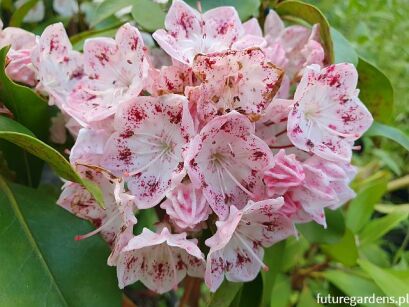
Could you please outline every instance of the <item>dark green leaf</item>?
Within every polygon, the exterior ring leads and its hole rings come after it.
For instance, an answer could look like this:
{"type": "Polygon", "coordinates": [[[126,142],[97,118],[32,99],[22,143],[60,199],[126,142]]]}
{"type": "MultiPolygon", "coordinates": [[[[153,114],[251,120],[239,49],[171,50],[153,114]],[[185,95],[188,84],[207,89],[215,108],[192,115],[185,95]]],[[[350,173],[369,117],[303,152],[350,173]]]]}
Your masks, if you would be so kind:
{"type": "MultiPolygon", "coordinates": [[[[351,297],[356,297],[371,296],[374,294],[377,296],[383,296],[384,294],[374,282],[366,278],[357,275],[352,272],[347,272],[334,270],[330,270],[323,273],[325,278],[331,282],[335,286],[347,295],[351,297]]],[[[373,304],[361,304],[364,306],[373,306],[373,304]]],[[[383,304],[379,304],[379,306],[387,306],[389,305],[383,304]]]]}
{"type": "Polygon", "coordinates": [[[372,114],[375,120],[384,123],[390,123],[393,118],[394,97],[392,84],[386,76],[375,66],[360,57],[357,68],[359,75],[358,88],[360,89],[360,93],[359,97],[368,108],[372,114]]]}
{"type": "Polygon", "coordinates": [[[264,262],[269,268],[269,271],[265,272],[261,272],[263,285],[262,283],[262,306],[269,306],[270,304],[271,293],[273,289],[275,282],[277,274],[281,271],[281,265],[283,258],[284,250],[285,252],[286,241],[282,241],[269,248],[265,249],[264,262]]]}
{"type": "Polygon", "coordinates": [[[321,11],[316,7],[312,5],[299,1],[293,0],[287,0],[279,3],[275,8],[278,13],[284,18],[288,16],[299,18],[303,20],[312,25],[317,23],[320,24],[320,30],[321,38],[323,42],[323,46],[325,50],[326,60],[327,63],[334,63],[334,55],[333,44],[331,36],[330,27],[328,21],[321,11]]]}
{"type": "Polygon", "coordinates": [[[332,244],[340,241],[345,233],[345,224],[344,217],[341,210],[326,210],[327,230],[322,226],[318,224],[313,222],[304,224],[299,224],[297,227],[304,237],[311,243],[317,243],[326,244],[324,243],[332,244]]]}
{"type": "Polygon", "coordinates": [[[291,295],[291,282],[290,278],[283,274],[278,274],[274,286],[272,293],[271,291],[270,305],[266,305],[268,306],[275,307],[288,307],[291,295]]]}
{"type": "Polygon", "coordinates": [[[394,141],[399,144],[407,150],[409,151],[409,136],[402,131],[397,128],[376,122],[374,122],[370,128],[366,133],[365,135],[368,136],[379,136],[387,138],[394,141]]]}
{"type": "Polygon", "coordinates": [[[91,229],[87,222],[78,219],[63,209],[55,205],[56,197],[45,194],[33,189],[16,185],[10,186],[0,177],[0,238],[0,255],[2,266],[0,277],[2,288],[0,295],[1,305],[17,307],[30,306],[75,306],[82,307],[121,306],[121,293],[118,288],[114,268],[107,267],[106,262],[109,252],[107,245],[100,237],[95,237],[79,242],[74,240],[74,235],[88,233],[91,229]]]}
{"type": "Polygon", "coordinates": [[[166,14],[160,5],[150,0],[134,0],[134,4],[132,8],[132,15],[135,21],[146,31],[153,32],[156,30],[164,27],[164,22],[166,14]]]}
{"type": "Polygon", "coordinates": [[[262,300],[263,288],[263,280],[261,276],[261,274],[258,274],[255,280],[248,282],[244,283],[244,284],[241,290],[240,298],[240,302],[239,306],[241,307],[256,306],[260,306],[261,301],[262,300]]]}
{"type": "MultiPolygon", "coordinates": [[[[402,278],[400,278],[396,275],[387,270],[380,268],[366,260],[361,259],[357,261],[361,267],[374,281],[383,291],[386,295],[395,297],[406,296],[409,292],[409,284],[402,278]]],[[[400,306],[409,306],[409,304],[407,303],[400,306]]]]}
{"type": "Polygon", "coordinates": [[[360,234],[360,242],[362,245],[374,242],[379,239],[394,228],[398,226],[403,220],[407,219],[409,214],[400,212],[394,212],[396,213],[391,213],[381,218],[376,219],[371,221],[370,223],[365,226],[360,234]]]}
{"type": "Polygon", "coordinates": [[[388,176],[384,176],[370,182],[364,186],[364,188],[360,190],[356,197],[350,202],[346,216],[346,223],[349,229],[351,229],[353,233],[357,233],[366,225],[370,218],[373,212],[375,204],[378,203],[381,198],[386,191],[388,180],[388,176]]]}
{"type": "Polygon", "coordinates": [[[331,30],[331,35],[333,40],[334,50],[334,54],[335,58],[334,63],[343,63],[345,62],[354,64],[356,67],[358,64],[358,56],[354,49],[347,39],[338,31],[335,29],[331,27],[330,32],[331,30]]]}
{"type": "Polygon", "coordinates": [[[0,138],[8,141],[22,148],[37,157],[48,163],[56,172],[59,176],[64,178],[67,180],[76,182],[84,185],[87,189],[102,206],[103,202],[103,196],[101,191],[98,186],[93,183],[92,182],[82,178],[77,174],[71,165],[61,154],[51,147],[33,136],[33,134],[29,131],[25,127],[14,121],[5,117],[0,116],[0,138]]]}
{"type": "Polygon", "coordinates": [[[334,244],[326,244],[321,246],[324,252],[330,256],[337,261],[347,266],[351,266],[355,265],[358,257],[358,251],[356,245],[354,234],[347,228],[343,237],[340,241],[334,244]]]}
{"type": "Polygon", "coordinates": [[[91,17],[90,15],[88,21],[90,25],[90,27],[93,27],[105,19],[118,12],[118,11],[135,3],[135,0],[116,0],[114,1],[104,1],[99,4],[94,13],[91,17]]]}
{"type": "Polygon", "coordinates": [[[229,282],[225,279],[219,288],[211,297],[210,304],[209,302],[208,307],[228,307],[232,303],[236,296],[239,292],[243,285],[243,283],[242,283],[229,282]]]}
{"type": "Polygon", "coordinates": [[[17,9],[16,10],[11,17],[10,21],[9,26],[16,27],[20,27],[22,23],[24,18],[32,8],[36,5],[39,0],[30,0],[26,2],[17,9]]]}
{"type": "MultiPolygon", "coordinates": [[[[202,8],[204,12],[213,8],[224,6],[231,6],[235,7],[238,12],[240,17],[243,21],[248,19],[252,17],[258,16],[259,12],[259,9],[261,2],[260,0],[239,0],[241,1],[233,0],[207,0],[201,2],[202,8]]],[[[186,2],[193,7],[197,8],[198,1],[194,0],[187,0],[186,2]]]]}

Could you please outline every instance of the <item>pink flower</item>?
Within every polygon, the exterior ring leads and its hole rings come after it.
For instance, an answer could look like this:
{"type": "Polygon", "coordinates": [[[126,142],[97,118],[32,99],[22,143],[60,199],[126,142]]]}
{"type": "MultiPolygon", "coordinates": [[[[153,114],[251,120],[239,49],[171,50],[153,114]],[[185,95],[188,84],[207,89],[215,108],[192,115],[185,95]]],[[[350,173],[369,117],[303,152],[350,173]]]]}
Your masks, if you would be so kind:
{"type": "Polygon", "coordinates": [[[24,50],[33,48],[36,44],[35,35],[25,30],[19,28],[13,27],[8,27],[3,30],[3,23],[0,18],[0,49],[8,45],[11,45],[11,48],[17,51],[20,50],[24,50]]]}
{"type": "Polygon", "coordinates": [[[160,46],[163,49],[173,58],[183,63],[191,65],[196,54],[206,54],[230,49],[235,42],[244,34],[244,30],[237,12],[233,7],[221,7],[210,10],[202,14],[189,6],[184,2],[180,0],[174,0],[165,19],[165,26],[166,30],[162,29],[156,31],[153,36],[160,46]]]}
{"type": "Polygon", "coordinates": [[[282,195],[291,187],[295,187],[301,184],[304,180],[305,176],[302,165],[296,158],[294,154],[286,155],[285,150],[281,149],[274,157],[273,162],[273,166],[265,171],[264,176],[264,181],[266,185],[268,192],[269,196],[273,196],[282,195]]]}
{"type": "Polygon", "coordinates": [[[265,38],[268,43],[268,48],[277,48],[276,43],[285,51],[285,53],[287,60],[285,65],[286,73],[291,81],[295,79],[307,65],[314,64],[323,65],[324,57],[324,50],[320,44],[319,25],[314,25],[311,30],[303,26],[296,25],[287,27],[285,27],[283,22],[276,12],[274,10],[270,10],[269,14],[267,15],[264,27],[265,38]]]}
{"type": "Polygon", "coordinates": [[[131,98],[139,95],[143,88],[143,81],[147,74],[148,65],[145,58],[143,41],[138,29],[128,24],[124,24],[116,33],[115,40],[110,38],[98,38],[88,39],[84,45],[84,70],[86,77],[74,88],[64,109],[73,117],[86,125],[103,120],[114,114],[121,103],[131,98]]]}
{"type": "Polygon", "coordinates": [[[195,189],[191,183],[182,183],[166,194],[167,198],[161,205],[161,209],[165,209],[171,220],[175,224],[179,230],[196,231],[204,227],[202,222],[207,220],[208,216],[212,213],[212,211],[208,203],[201,190],[195,189]]]}
{"type": "Polygon", "coordinates": [[[307,67],[300,83],[295,92],[293,110],[289,113],[287,129],[290,140],[298,148],[315,154],[329,160],[349,162],[351,158],[353,142],[357,139],[371,126],[373,119],[370,113],[358,97],[357,82],[357,72],[353,64],[335,64],[321,70],[317,64],[307,67]]]}
{"type": "Polygon", "coordinates": [[[235,206],[230,206],[230,214],[226,220],[216,222],[217,227],[217,231],[214,236],[206,240],[205,244],[210,247],[206,265],[205,280],[206,284],[212,292],[215,292],[221,284],[225,275],[227,280],[234,282],[240,282],[253,280],[257,275],[261,268],[268,271],[268,268],[262,261],[264,253],[263,247],[268,247],[296,233],[293,224],[285,215],[280,212],[280,209],[283,204],[283,198],[278,198],[255,202],[250,201],[242,210],[238,210],[235,206]]]}
{"type": "Polygon", "coordinates": [[[122,251],[117,264],[117,272],[119,287],[122,288],[139,280],[149,289],[161,294],[175,288],[186,275],[197,277],[203,277],[204,269],[204,260],[203,255],[197,245],[195,240],[186,240],[186,233],[176,234],[171,234],[165,226],[160,233],[155,233],[146,228],[144,228],[141,234],[131,239],[122,251]]]}
{"type": "MultiPolygon", "coordinates": [[[[205,120],[208,120],[217,115],[227,113],[232,110],[236,110],[247,115],[253,120],[257,120],[270,102],[280,87],[282,75],[282,71],[270,63],[266,61],[264,54],[260,49],[248,49],[240,51],[229,51],[205,55],[197,55],[194,60],[193,67],[193,71],[198,78],[202,83],[197,87],[189,90],[196,92],[192,95],[197,99],[198,114],[205,120]]],[[[189,100],[193,100],[191,96],[189,100]]]]}
{"type": "Polygon", "coordinates": [[[342,205],[346,202],[355,197],[354,191],[348,186],[355,174],[355,170],[345,163],[337,163],[319,158],[318,156],[312,156],[303,163],[303,167],[305,175],[305,179],[300,186],[289,188],[284,197],[285,201],[284,210],[287,210],[292,220],[299,222],[307,222],[313,220],[326,227],[324,208],[335,209],[342,205]]]}
{"type": "Polygon", "coordinates": [[[33,64],[36,71],[36,75],[38,80],[37,90],[44,94],[49,95],[49,104],[55,104],[61,109],[65,103],[68,96],[72,89],[83,76],[83,68],[82,55],[78,52],[72,50],[72,46],[66,33],[62,23],[57,23],[47,27],[42,34],[38,41],[38,45],[33,51],[31,55],[33,64]]]}
{"type": "Polygon", "coordinates": [[[122,104],[117,112],[115,120],[115,132],[111,137],[104,150],[103,166],[112,171],[118,176],[125,176],[131,193],[136,197],[136,202],[139,208],[149,208],[158,204],[169,190],[181,182],[186,173],[183,166],[182,152],[194,133],[193,122],[189,112],[186,98],[178,95],[165,95],[158,97],[140,97],[134,98],[122,104]]]}
{"type": "Polygon", "coordinates": [[[185,156],[185,166],[192,182],[196,188],[201,189],[213,210],[223,219],[227,217],[230,205],[234,205],[240,208],[244,207],[249,199],[257,199],[264,195],[264,185],[262,181],[263,171],[271,162],[272,154],[267,145],[260,139],[254,135],[254,125],[243,115],[233,111],[225,115],[217,117],[210,121],[190,143],[185,156]]]}

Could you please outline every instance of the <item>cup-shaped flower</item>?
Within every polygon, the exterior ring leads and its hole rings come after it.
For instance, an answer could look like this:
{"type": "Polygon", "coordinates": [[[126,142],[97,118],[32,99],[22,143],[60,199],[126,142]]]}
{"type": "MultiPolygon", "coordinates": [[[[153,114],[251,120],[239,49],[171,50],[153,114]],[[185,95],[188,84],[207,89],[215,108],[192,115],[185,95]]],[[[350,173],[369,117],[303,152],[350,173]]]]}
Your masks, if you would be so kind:
{"type": "Polygon", "coordinates": [[[187,99],[183,96],[170,94],[157,97],[142,96],[129,100],[121,105],[115,117],[115,132],[107,143],[102,161],[103,166],[119,177],[125,177],[129,189],[136,198],[136,202],[139,208],[149,208],[157,205],[172,188],[181,182],[186,173],[183,162],[182,152],[194,133],[193,122],[189,112],[187,99]]]}
{"type": "Polygon", "coordinates": [[[209,10],[203,14],[192,8],[184,2],[180,0],[174,0],[165,19],[165,29],[157,30],[153,35],[154,39],[158,42],[159,46],[169,54],[173,58],[183,63],[191,65],[195,55],[217,52],[229,49],[239,38],[245,34],[244,30],[237,12],[233,7],[221,7],[209,10]]]}
{"type": "Polygon", "coordinates": [[[264,181],[266,185],[268,194],[270,197],[283,195],[290,187],[295,187],[301,184],[305,177],[304,171],[302,165],[296,158],[294,154],[286,155],[284,149],[281,149],[274,157],[273,161],[273,165],[266,170],[264,174],[264,181]]]}
{"type": "Polygon", "coordinates": [[[300,149],[311,152],[325,159],[336,161],[350,162],[353,142],[357,139],[371,126],[373,119],[371,114],[358,97],[357,82],[358,76],[355,67],[351,64],[344,63],[329,66],[321,70],[317,64],[307,67],[300,83],[295,91],[293,110],[289,113],[287,129],[289,137],[292,143],[300,149]]]}
{"type": "Polygon", "coordinates": [[[65,110],[80,122],[87,124],[100,121],[114,114],[121,102],[139,95],[144,86],[143,81],[147,74],[148,66],[145,56],[144,45],[140,32],[128,23],[119,28],[114,39],[110,38],[95,38],[86,40],[84,47],[84,72],[86,76],[73,90],[66,105],[65,110]]]}
{"type": "Polygon", "coordinates": [[[203,255],[197,245],[195,240],[186,240],[186,233],[176,234],[171,234],[166,226],[160,233],[155,233],[146,228],[144,228],[141,234],[132,238],[122,251],[119,257],[117,268],[117,272],[119,287],[122,288],[139,280],[149,289],[161,294],[176,288],[180,281],[187,275],[195,277],[203,277],[205,266],[203,255]]]}
{"type": "Polygon", "coordinates": [[[243,282],[253,280],[257,275],[261,268],[268,271],[268,267],[263,263],[264,247],[268,247],[292,235],[296,234],[295,228],[290,219],[279,211],[283,204],[283,197],[275,199],[270,199],[257,202],[250,201],[242,210],[238,210],[235,206],[230,206],[230,214],[226,220],[216,222],[217,228],[216,234],[204,242],[210,249],[207,259],[205,278],[206,284],[212,292],[215,292],[222,282],[225,275],[227,280],[234,282],[243,282]]]}
{"type": "Polygon", "coordinates": [[[262,180],[263,172],[267,166],[271,163],[273,156],[266,143],[254,135],[254,126],[247,117],[233,111],[225,115],[217,117],[210,121],[190,143],[186,153],[185,166],[192,182],[197,189],[201,188],[213,211],[222,219],[228,217],[229,206],[234,205],[241,209],[246,205],[249,199],[255,200],[264,196],[265,188],[262,180]]]}
{"type": "Polygon", "coordinates": [[[179,230],[186,231],[195,231],[200,229],[204,220],[205,222],[212,211],[208,203],[201,190],[196,188],[190,183],[182,183],[178,185],[171,191],[167,193],[167,199],[161,204],[161,208],[165,209],[171,220],[179,230]]]}
{"type": "Polygon", "coordinates": [[[49,103],[54,104],[61,108],[66,102],[66,100],[72,89],[83,76],[83,63],[82,54],[76,51],[72,50],[72,46],[62,23],[57,23],[51,25],[46,28],[38,40],[37,46],[33,51],[31,55],[37,78],[38,79],[37,90],[49,96],[49,103]]]}
{"type": "Polygon", "coordinates": [[[253,120],[259,119],[262,113],[277,92],[280,86],[283,72],[265,59],[265,56],[262,50],[257,48],[246,49],[247,50],[235,51],[231,50],[223,52],[206,55],[197,55],[194,60],[193,67],[193,71],[197,77],[202,83],[198,86],[189,90],[199,92],[192,95],[199,101],[196,101],[199,115],[206,121],[217,115],[225,114],[232,110],[248,115],[253,120]]]}

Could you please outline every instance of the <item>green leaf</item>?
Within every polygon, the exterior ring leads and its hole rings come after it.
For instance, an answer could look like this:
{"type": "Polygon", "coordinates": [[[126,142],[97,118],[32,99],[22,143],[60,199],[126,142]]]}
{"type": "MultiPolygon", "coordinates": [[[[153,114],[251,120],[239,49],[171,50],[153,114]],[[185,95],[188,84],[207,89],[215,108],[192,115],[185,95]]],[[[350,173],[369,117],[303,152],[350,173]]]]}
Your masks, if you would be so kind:
{"type": "Polygon", "coordinates": [[[334,54],[335,58],[334,63],[343,63],[345,62],[354,64],[356,67],[358,64],[358,56],[353,47],[345,37],[337,30],[331,27],[330,31],[333,41],[334,50],[334,54]]]}
{"type": "Polygon", "coordinates": [[[385,192],[386,192],[388,180],[388,176],[384,176],[370,182],[363,187],[359,192],[355,198],[349,204],[346,216],[346,223],[348,228],[352,230],[353,233],[358,233],[363,227],[369,221],[374,209],[375,204],[379,202],[385,192]]]}
{"type": "Polygon", "coordinates": [[[354,234],[348,229],[346,229],[345,233],[342,239],[338,242],[334,244],[326,244],[321,246],[322,250],[327,254],[333,259],[347,266],[351,266],[355,265],[358,258],[358,251],[356,246],[354,234]]]}
{"type": "Polygon", "coordinates": [[[380,204],[375,206],[375,210],[382,213],[395,213],[393,212],[400,213],[408,213],[409,215],[409,204],[396,204],[392,205],[380,204]]]}
{"type": "Polygon", "coordinates": [[[120,10],[135,3],[135,0],[119,0],[111,1],[107,0],[100,3],[93,14],[89,18],[88,22],[89,22],[91,28],[93,27],[105,19],[113,15],[120,10]]]}
{"type": "Polygon", "coordinates": [[[241,289],[243,285],[243,283],[228,282],[229,281],[225,280],[223,282],[217,291],[213,294],[212,294],[210,302],[207,307],[228,307],[233,301],[241,289]]]}
{"type": "Polygon", "coordinates": [[[375,120],[384,123],[390,123],[393,118],[394,96],[392,84],[383,72],[382,72],[374,65],[368,62],[360,57],[357,68],[359,76],[358,87],[360,90],[360,98],[368,108],[375,120]]]}
{"type": "Polygon", "coordinates": [[[394,141],[399,144],[407,150],[409,151],[409,136],[402,131],[397,128],[376,122],[374,122],[370,128],[365,134],[367,136],[379,136],[387,138],[394,141]]]}
{"type": "MultiPolygon", "coordinates": [[[[235,7],[238,12],[240,17],[242,21],[249,19],[249,18],[258,16],[259,12],[259,8],[262,0],[239,0],[241,1],[233,0],[207,0],[201,2],[202,8],[204,12],[213,8],[224,6],[231,6],[235,7]]],[[[199,1],[193,0],[186,0],[187,3],[194,8],[197,8],[197,2],[199,1]]]]}
{"type": "Polygon", "coordinates": [[[273,290],[272,289],[270,300],[270,305],[266,305],[268,306],[275,307],[288,307],[291,295],[291,282],[290,278],[283,274],[278,274],[276,280],[273,290]]]}
{"type": "Polygon", "coordinates": [[[330,27],[328,21],[322,12],[316,7],[312,5],[302,2],[294,0],[287,0],[279,3],[275,8],[278,13],[285,19],[287,16],[299,18],[307,22],[311,25],[316,24],[320,24],[320,32],[326,57],[326,63],[334,63],[334,55],[333,44],[331,36],[330,27]]]}
{"type": "MultiPolygon", "coordinates": [[[[261,274],[258,274],[255,280],[248,282],[244,283],[244,284],[240,292],[240,302],[239,306],[242,307],[255,306],[259,307],[262,300],[263,286],[263,280],[261,276],[261,274]]],[[[265,305],[260,305],[263,306],[265,305]]]]}
{"type": "Polygon", "coordinates": [[[75,235],[89,232],[91,228],[88,223],[77,218],[61,208],[55,205],[56,197],[33,189],[17,185],[9,186],[0,176],[0,253],[0,257],[2,265],[0,272],[0,282],[2,286],[0,296],[1,305],[17,307],[30,306],[73,306],[84,307],[121,306],[121,293],[118,288],[114,268],[107,267],[106,262],[110,250],[100,237],[95,237],[79,242],[74,240],[75,235]]]}
{"type": "Polygon", "coordinates": [[[319,304],[318,304],[316,299],[313,295],[311,291],[308,287],[309,286],[304,286],[298,301],[297,307],[318,307],[321,305],[319,304]]]}
{"type": "Polygon", "coordinates": [[[134,4],[132,8],[132,15],[135,21],[146,31],[153,32],[156,30],[164,27],[164,22],[166,14],[160,5],[150,0],[134,0],[133,2],[134,4]]]}
{"type": "Polygon", "coordinates": [[[57,151],[40,140],[34,137],[32,133],[27,128],[12,120],[2,116],[0,116],[0,138],[8,141],[18,146],[46,162],[54,169],[59,176],[67,180],[82,184],[92,194],[99,204],[103,205],[103,196],[101,191],[97,185],[88,180],[81,178],[75,171],[69,162],[57,151]]]}
{"type": "MultiPolygon", "coordinates": [[[[401,278],[387,270],[380,268],[366,260],[360,259],[358,262],[360,266],[373,280],[382,290],[387,296],[393,296],[395,297],[406,296],[409,291],[409,287],[408,283],[401,278]]],[[[400,306],[409,306],[409,304],[407,303],[400,306]]]]}
{"type": "Polygon", "coordinates": [[[408,218],[409,213],[403,213],[400,212],[396,213],[391,213],[383,217],[375,219],[365,226],[360,234],[360,241],[361,245],[371,243],[379,239],[387,233],[397,226],[404,220],[408,218]]]}
{"type": "MultiPolygon", "coordinates": [[[[384,294],[374,282],[366,278],[357,275],[352,272],[347,272],[335,270],[328,270],[323,273],[324,277],[340,290],[347,295],[351,297],[356,297],[371,296],[375,294],[377,296],[383,296],[384,294]]],[[[362,306],[373,306],[373,304],[364,304],[363,302],[362,306]]],[[[380,304],[376,306],[389,306],[384,304],[380,304]]]]}
{"type": "Polygon", "coordinates": [[[369,244],[361,245],[359,248],[360,258],[364,258],[377,265],[377,266],[384,267],[389,267],[390,265],[389,254],[382,248],[377,244],[373,243],[374,244],[369,244]]]}
{"type": "Polygon", "coordinates": [[[298,229],[307,240],[311,243],[317,243],[326,244],[324,243],[332,244],[340,241],[345,233],[345,223],[343,215],[341,210],[325,210],[326,219],[327,223],[327,229],[320,225],[316,223],[309,223],[296,225],[298,229]]]}
{"type": "Polygon", "coordinates": [[[22,23],[24,18],[32,8],[36,5],[39,0],[29,0],[22,5],[15,11],[11,17],[10,21],[9,26],[16,27],[20,27],[22,23]]]}
{"type": "Polygon", "coordinates": [[[302,265],[302,261],[304,260],[304,253],[308,250],[310,246],[308,242],[304,237],[296,238],[291,237],[287,239],[282,261],[282,272],[286,272],[290,270],[297,265],[302,265]]]}
{"type": "Polygon", "coordinates": [[[277,274],[281,271],[281,265],[283,258],[284,250],[285,252],[286,241],[282,241],[269,248],[265,249],[264,262],[269,268],[269,271],[265,272],[263,271],[261,272],[262,278],[262,302],[261,306],[269,306],[270,304],[271,293],[273,289],[275,282],[277,274]]]}

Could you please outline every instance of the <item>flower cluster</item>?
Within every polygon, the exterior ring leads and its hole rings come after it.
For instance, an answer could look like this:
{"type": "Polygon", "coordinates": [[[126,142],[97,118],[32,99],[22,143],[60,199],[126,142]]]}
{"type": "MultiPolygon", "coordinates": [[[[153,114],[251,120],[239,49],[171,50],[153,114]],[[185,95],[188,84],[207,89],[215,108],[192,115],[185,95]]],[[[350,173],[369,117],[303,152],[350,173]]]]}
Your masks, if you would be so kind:
{"type": "Polygon", "coordinates": [[[356,172],[350,161],[355,142],[371,125],[373,118],[358,97],[356,68],[351,64],[344,63],[328,65],[320,37],[319,24],[309,28],[299,25],[286,27],[274,11],[269,11],[263,31],[255,18],[243,23],[233,7],[221,7],[201,13],[180,0],[174,0],[166,17],[165,28],[158,30],[152,35],[161,49],[147,44],[136,27],[126,24],[119,28],[114,38],[92,38],[86,40],[82,53],[74,51],[62,24],[49,25],[39,38],[18,29],[7,28],[1,31],[0,45],[13,45],[8,55],[7,72],[12,79],[33,87],[61,110],[62,116],[55,123],[64,123],[76,140],[74,147],[70,150],[70,161],[81,175],[99,185],[104,193],[105,209],[101,208],[87,191],[77,183],[65,182],[58,204],[79,217],[90,221],[96,228],[94,232],[76,237],[82,239],[99,232],[113,250],[107,264],[116,266],[120,288],[139,281],[151,290],[161,293],[174,289],[186,275],[203,278],[211,291],[216,291],[225,278],[236,283],[253,280],[261,269],[269,270],[263,262],[264,249],[296,233],[296,223],[316,222],[326,227],[324,208],[335,209],[355,196],[349,185],[356,172]],[[139,234],[133,234],[140,210],[150,210],[161,218],[154,231],[146,228],[139,234]]]}

